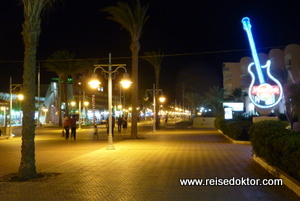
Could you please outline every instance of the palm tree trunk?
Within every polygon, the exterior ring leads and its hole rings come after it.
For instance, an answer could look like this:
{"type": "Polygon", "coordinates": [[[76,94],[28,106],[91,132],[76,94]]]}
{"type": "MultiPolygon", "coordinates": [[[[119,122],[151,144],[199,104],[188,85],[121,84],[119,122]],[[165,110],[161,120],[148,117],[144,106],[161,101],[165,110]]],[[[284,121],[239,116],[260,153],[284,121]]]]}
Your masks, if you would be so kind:
{"type": "Polygon", "coordinates": [[[63,94],[65,105],[65,115],[69,115],[68,99],[68,76],[66,75],[64,76],[63,85],[63,94]]]}
{"type": "Polygon", "coordinates": [[[155,92],[157,95],[154,97],[156,98],[155,103],[156,103],[155,106],[156,119],[155,124],[156,129],[160,129],[160,118],[158,114],[159,114],[159,107],[160,105],[159,98],[158,94],[157,94],[159,87],[159,73],[156,73],[156,86],[155,84],[156,92],[155,92]]]}
{"type": "Polygon", "coordinates": [[[59,127],[62,127],[62,111],[61,107],[62,103],[62,92],[63,86],[62,81],[63,83],[63,78],[60,74],[59,77],[59,88],[58,103],[57,105],[58,109],[58,123],[59,127]]]}
{"type": "Polygon", "coordinates": [[[132,117],[131,134],[131,138],[137,138],[137,126],[138,114],[138,110],[135,108],[138,108],[138,57],[140,46],[138,41],[133,41],[131,45],[132,57],[132,78],[133,82],[132,89],[132,117]]]}
{"type": "Polygon", "coordinates": [[[23,116],[22,139],[21,162],[18,174],[19,180],[24,181],[24,180],[33,179],[38,177],[35,164],[35,144],[34,140],[35,136],[35,123],[34,119],[35,107],[35,82],[36,74],[35,76],[36,64],[36,52],[37,42],[40,32],[40,19],[34,22],[30,22],[31,18],[25,18],[25,21],[23,25],[23,30],[22,34],[25,47],[23,81],[23,91],[25,99],[23,103],[23,116]]]}

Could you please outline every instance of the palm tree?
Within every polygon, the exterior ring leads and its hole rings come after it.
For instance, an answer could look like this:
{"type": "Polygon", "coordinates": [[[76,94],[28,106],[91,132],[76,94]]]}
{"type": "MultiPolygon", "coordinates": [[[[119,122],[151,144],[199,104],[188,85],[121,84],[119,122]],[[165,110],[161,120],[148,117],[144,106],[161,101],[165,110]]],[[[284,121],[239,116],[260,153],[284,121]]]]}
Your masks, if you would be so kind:
{"type": "MultiPolygon", "coordinates": [[[[61,109],[62,102],[68,103],[67,97],[68,91],[68,76],[70,72],[70,68],[71,64],[70,60],[74,58],[75,54],[71,53],[66,50],[60,50],[51,55],[47,63],[44,64],[44,66],[48,71],[52,71],[56,73],[58,75],[59,79],[59,87],[58,106],[58,110],[59,126],[62,126],[62,122],[61,115],[62,114],[61,109]]],[[[65,113],[68,114],[68,108],[66,105],[66,109],[65,113]]]]}
{"type": "Polygon", "coordinates": [[[26,99],[23,103],[23,112],[22,143],[21,158],[21,162],[18,173],[18,179],[22,181],[33,179],[38,177],[35,164],[35,146],[34,142],[35,132],[35,122],[34,118],[35,108],[35,93],[36,71],[36,55],[38,42],[41,30],[41,16],[44,10],[45,11],[54,4],[57,0],[20,0],[20,1],[24,7],[24,20],[22,34],[25,48],[24,59],[23,84],[23,92],[26,99]]]}
{"type": "Polygon", "coordinates": [[[199,94],[190,92],[191,93],[186,93],[184,97],[186,98],[184,99],[187,99],[189,106],[191,110],[192,115],[196,115],[197,117],[196,109],[197,105],[199,105],[200,104],[202,99],[201,98],[199,94]]]}
{"type": "Polygon", "coordinates": [[[84,70],[83,66],[84,66],[83,62],[78,61],[74,61],[75,54],[70,52],[66,50],[60,50],[51,55],[51,56],[48,60],[48,62],[44,64],[44,67],[46,67],[48,71],[52,71],[56,73],[58,75],[59,79],[59,88],[58,107],[59,126],[63,125],[62,124],[61,115],[61,105],[63,101],[66,105],[65,110],[65,114],[67,115],[69,114],[68,101],[69,103],[68,96],[68,76],[72,76],[74,83],[73,81],[73,86],[76,79],[75,80],[76,75],[84,70]]]}
{"type": "Polygon", "coordinates": [[[244,97],[248,96],[247,95],[247,93],[246,93],[240,88],[236,88],[234,89],[233,89],[231,93],[228,97],[230,100],[237,102],[242,102],[244,97]]]}
{"type": "MultiPolygon", "coordinates": [[[[155,75],[156,81],[155,88],[158,89],[159,89],[159,77],[161,69],[161,65],[163,57],[163,53],[159,50],[158,52],[153,51],[151,52],[145,52],[146,57],[143,58],[147,61],[154,67],[155,71],[155,75]]],[[[156,115],[156,128],[159,128],[160,124],[158,113],[159,113],[159,104],[156,104],[156,109],[155,107],[156,115]]],[[[158,103],[158,98],[160,98],[156,96],[156,103],[158,103]]]]}
{"type": "Polygon", "coordinates": [[[137,0],[132,9],[129,4],[124,2],[117,2],[117,6],[110,6],[103,9],[102,11],[106,12],[111,15],[107,18],[118,23],[130,33],[131,39],[131,43],[130,48],[132,52],[132,78],[133,82],[132,93],[132,117],[131,138],[137,138],[137,128],[138,110],[135,108],[138,108],[138,62],[140,46],[139,40],[141,36],[144,25],[148,18],[149,18],[146,13],[148,6],[142,6],[138,0],[137,0]]]}
{"type": "Polygon", "coordinates": [[[159,78],[161,69],[161,65],[163,57],[163,54],[160,49],[158,52],[153,51],[149,52],[145,52],[146,57],[143,58],[147,61],[154,67],[155,71],[156,84],[156,88],[159,88],[159,78]]]}
{"type": "Polygon", "coordinates": [[[224,95],[225,91],[224,89],[219,87],[220,86],[213,86],[211,87],[210,87],[208,92],[205,93],[205,102],[211,106],[213,111],[216,116],[220,116],[222,113],[222,104],[224,101],[224,95]]]}
{"type": "Polygon", "coordinates": [[[186,86],[187,84],[183,82],[181,82],[178,84],[177,85],[180,89],[182,93],[182,101],[183,109],[185,109],[185,94],[186,86]]]}

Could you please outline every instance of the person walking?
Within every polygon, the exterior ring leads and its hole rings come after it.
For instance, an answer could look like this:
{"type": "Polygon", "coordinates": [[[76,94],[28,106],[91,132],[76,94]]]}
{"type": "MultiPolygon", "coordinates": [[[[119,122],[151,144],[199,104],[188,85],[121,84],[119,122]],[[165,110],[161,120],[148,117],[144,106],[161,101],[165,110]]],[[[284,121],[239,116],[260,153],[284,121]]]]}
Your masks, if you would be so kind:
{"type": "Polygon", "coordinates": [[[120,115],[117,122],[118,124],[118,132],[120,133],[122,130],[123,119],[120,115]]]}
{"type": "MultiPolygon", "coordinates": [[[[116,117],[112,116],[112,136],[114,139],[114,132],[115,122],[115,118],[116,117]]],[[[106,122],[107,130],[107,134],[109,134],[109,117],[108,117],[106,122]]]]}
{"type": "Polygon", "coordinates": [[[76,125],[77,119],[75,115],[74,114],[70,120],[71,132],[71,139],[74,138],[72,139],[76,140],[76,125]]]}
{"type": "Polygon", "coordinates": [[[98,140],[98,129],[97,125],[94,125],[94,139],[96,136],[98,140]]]}
{"type": "Polygon", "coordinates": [[[63,125],[66,132],[65,135],[65,139],[68,140],[69,136],[70,122],[69,116],[66,116],[64,119],[64,124],[63,125]]]}
{"type": "Polygon", "coordinates": [[[127,132],[127,118],[126,116],[123,120],[123,132],[127,132]]]}

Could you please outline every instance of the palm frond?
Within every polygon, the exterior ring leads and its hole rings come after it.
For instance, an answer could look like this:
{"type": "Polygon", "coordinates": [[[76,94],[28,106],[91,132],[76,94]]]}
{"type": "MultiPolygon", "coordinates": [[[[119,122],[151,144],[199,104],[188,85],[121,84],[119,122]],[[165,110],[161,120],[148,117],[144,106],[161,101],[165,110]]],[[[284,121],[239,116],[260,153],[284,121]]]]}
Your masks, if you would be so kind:
{"type": "Polygon", "coordinates": [[[149,52],[145,52],[145,56],[147,56],[142,59],[144,59],[150,63],[151,65],[155,67],[156,66],[161,66],[162,60],[164,55],[161,51],[160,49],[158,52],[153,51],[149,52]]]}
{"type": "Polygon", "coordinates": [[[24,15],[27,16],[31,17],[33,19],[36,17],[40,17],[44,11],[46,11],[53,7],[57,1],[62,1],[60,0],[19,0],[22,5],[23,3],[24,9],[24,15]]]}
{"type": "Polygon", "coordinates": [[[109,19],[114,21],[118,23],[129,32],[132,38],[132,40],[138,40],[140,37],[142,33],[142,29],[145,23],[148,19],[149,18],[146,14],[148,6],[141,6],[140,2],[137,0],[135,5],[134,5],[132,9],[131,7],[128,3],[122,2],[117,2],[117,6],[110,6],[105,8],[100,11],[105,12],[107,12],[110,16],[106,17],[109,19]]]}

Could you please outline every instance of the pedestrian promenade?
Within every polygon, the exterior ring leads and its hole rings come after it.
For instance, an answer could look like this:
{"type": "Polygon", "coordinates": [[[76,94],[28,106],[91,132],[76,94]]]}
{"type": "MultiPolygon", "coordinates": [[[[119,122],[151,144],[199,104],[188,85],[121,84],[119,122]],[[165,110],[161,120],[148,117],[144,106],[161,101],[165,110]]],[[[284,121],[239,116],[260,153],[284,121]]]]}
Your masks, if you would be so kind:
{"type": "MultiPolygon", "coordinates": [[[[115,133],[116,137],[114,144],[115,150],[106,150],[107,142],[103,128],[100,140],[92,139],[93,135],[92,128],[78,131],[77,140],[66,140],[60,136],[60,132],[54,130],[45,134],[36,134],[36,165],[38,172],[47,173],[53,173],[51,177],[43,180],[24,182],[0,182],[0,200],[18,201],[27,200],[49,201],[53,200],[58,201],[68,200],[77,201],[101,200],[113,201],[118,200],[127,201],[187,201],[200,200],[209,201],[262,200],[266,201],[299,200],[299,197],[285,186],[241,185],[228,186],[214,185],[180,185],[180,179],[229,179],[234,178],[239,179],[243,178],[258,179],[275,179],[252,159],[252,146],[245,144],[233,144],[216,130],[212,129],[162,129],[153,134],[150,128],[139,131],[139,135],[145,139],[128,139],[129,133],[115,133]]],[[[6,175],[17,172],[20,161],[20,149],[21,141],[19,137],[12,140],[0,140],[0,147],[0,177],[6,175]]]]}

